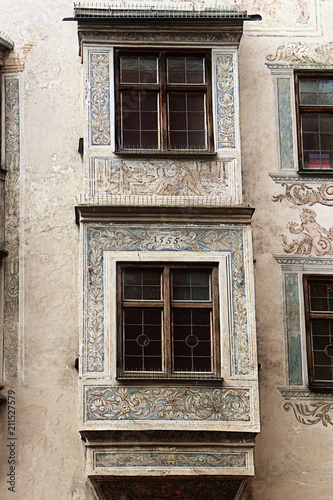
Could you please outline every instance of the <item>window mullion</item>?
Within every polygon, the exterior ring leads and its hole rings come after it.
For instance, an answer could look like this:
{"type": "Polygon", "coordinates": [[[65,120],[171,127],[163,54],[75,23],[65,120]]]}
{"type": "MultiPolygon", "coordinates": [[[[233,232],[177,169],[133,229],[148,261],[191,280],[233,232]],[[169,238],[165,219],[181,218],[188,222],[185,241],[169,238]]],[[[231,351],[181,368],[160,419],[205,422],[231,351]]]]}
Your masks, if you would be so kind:
{"type": "Polygon", "coordinates": [[[171,352],[172,350],[171,317],[171,306],[170,308],[171,296],[170,271],[169,266],[165,266],[163,273],[163,297],[164,301],[163,318],[163,342],[164,362],[164,366],[165,372],[167,376],[171,376],[172,368],[172,356],[171,352]]]}
{"type": "Polygon", "coordinates": [[[159,110],[160,114],[159,118],[160,132],[160,151],[167,151],[168,147],[168,136],[167,132],[168,128],[167,121],[167,110],[168,102],[167,97],[166,82],[167,78],[166,71],[166,53],[162,52],[159,58],[159,71],[160,93],[160,97],[159,95],[160,103],[159,110]]]}

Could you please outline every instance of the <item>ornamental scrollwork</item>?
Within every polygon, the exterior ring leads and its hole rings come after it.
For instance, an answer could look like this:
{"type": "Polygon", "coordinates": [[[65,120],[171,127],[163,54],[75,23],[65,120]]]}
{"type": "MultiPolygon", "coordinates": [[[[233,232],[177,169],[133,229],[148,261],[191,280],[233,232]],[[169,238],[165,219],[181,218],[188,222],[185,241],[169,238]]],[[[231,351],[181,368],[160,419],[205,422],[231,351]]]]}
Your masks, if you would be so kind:
{"type": "Polygon", "coordinates": [[[92,145],[111,145],[110,124],[110,87],[109,64],[109,53],[92,53],[90,59],[90,97],[91,129],[91,141],[92,145]]]}
{"type": "Polygon", "coordinates": [[[216,59],[217,111],[218,144],[218,148],[235,148],[235,114],[234,65],[233,54],[219,54],[216,59]]]}
{"type": "Polygon", "coordinates": [[[282,61],[293,63],[300,63],[323,64],[328,65],[333,64],[333,41],[326,44],[314,44],[308,45],[301,42],[296,43],[288,43],[280,45],[277,49],[275,54],[271,54],[266,57],[267,60],[271,62],[282,61]]]}
{"type": "Polygon", "coordinates": [[[301,423],[307,425],[314,425],[318,423],[322,423],[326,427],[329,425],[333,425],[333,402],[320,402],[322,401],[307,403],[296,403],[288,401],[283,406],[285,411],[288,412],[292,410],[297,420],[301,423]]]}
{"type": "Polygon", "coordinates": [[[98,41],[102,40],[113,41],[119,41],[124,42],[126,41],[139,42],[201,42],[205,43],[240,42],[242,32],[227,32],[213,33],[191,32],[156,32],[152,33],[146,32],[98,32],[90,32],[82,33],[83,40],[94,40],[98,41]]]}
{"type": "Polygon", "coordinates": [[[226,467],[241,468],[246,466],[246,453],[204,453],[182,452],[178,453],[158,452],[140,452],[122,453],[118,451],[113,453],[105,452],[96,452],[95,459],[96,468],[131,467],[144,467],[148,466],[153,467],[203,467],[208,468],[219,467],[226,467]]]}
{"type": "Polygon", "coordinates": [[[296,205],[303,205],[308,204],[310,207],[317,203],[327,206],[333,206],[333,184],[324,184],[318,187],[310,186],[299,182],[288,184],[283,182],[281,185],[286,189],[285,194],[280,194],[276,196],[273,196],[273,202],[281,202],[282,200],[286,200],[296,205]]]}
{"type": "Polygon", "coordinates": [[[250,395],[248,389],[218,389],[162,388],[125,388],[111,387],[106,389],[87,388],[87,420],[150,420],[183,421],[250,421],[250,395]]]}

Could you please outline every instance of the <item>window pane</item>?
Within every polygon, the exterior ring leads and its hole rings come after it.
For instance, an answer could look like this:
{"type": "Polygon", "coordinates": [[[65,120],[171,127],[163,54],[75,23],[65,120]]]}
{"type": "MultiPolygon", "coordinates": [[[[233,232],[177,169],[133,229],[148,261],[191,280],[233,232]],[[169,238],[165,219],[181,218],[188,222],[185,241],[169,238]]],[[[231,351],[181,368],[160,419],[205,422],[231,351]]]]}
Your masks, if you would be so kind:
{"type": "Polygon", "coordinates": [[[162,311],[154,309],[136,309],[124,309],[123,329],[124,343],[124,350],[125,370],[130,371],[162,371],[162,311]]]}
{"type": "Polygon", "coordinates": [[[301,118],[302,128],[302,140],[304,167],[306,169],[328,169],[333,168],[333,116],[321,114],[309,115],[304,114],[301,118]]]}
{"type": "MultiPolygon", "coordinates": [[[[311,323],[312,345],[313,349],[313,357],[315,377],[318,380],[333,380],[333,321],[325,321],[313,320],[311,323]]],[[[318,301],[318,307],[325,307],[324,303],[319,301],[325,300],[321,296],[326,292],[325,287],[330,285],[313,285],[318,296],[319,297],[312,300],[318,301]]],[[[329,303],[331,300],[329,297],[328,299],[329,303]]],[[[332,307],[331,303],[330,307],[332,307]]]]}
{"type": "Polygon", "coordinates": [[[162,271],[159,269],[142,269],[124,268],[124,283],[123,298],[130,300],[161,300],[161,275],[162,271]]]}
{"type": "Polygon", "coordinates": [[[120,73],[121,83],[157,83],[157,57],[123,56],[120,59],[120,73]]]}
{"type": "Polygon", "coordinates": [[[211,316],[211,311],[207,309],[174,309],[172,314],[173,330],[173,359],[174,371],[207,372],[212,371],[211,316]]]}
{"type": "Polygon", "coordinates": [[[171,149],[191,149],[202,150],[206,149],[206,122],[205,99],[205,94],[201,93],[170,93],[168,97],[168,117],[169,139],[169,145],[171,149]]]}
{"type": "Polygon", "coordinates": [[[210,300],[210,280],[211,270],[172,270],[172,300],[210,300]]]}
{"type": "Polygon", "coordinates": [[[333,284],[310,284],[310,301],[311,311],[333,311],[333,284]]]}
{"type": "Polygon", "coordinates": [[[300,79],[300,99],[301,105],[309,105],[332,106],[333,104],[333,79],[300,79]]]}
{"type": "Polygon", "coordinates": [[[197,57],[167,57],[167,83],[192,84],[201,84],[205,83],[204,63],[204,59],[201,55],[197,57]]]}
{"type": "Polygon", "coordinates": [[[124,148],[131,149],[158,149],[159,144],[158,121],[158,110],[157,99],[158,95],[156,93],[138,92],[121,92],[121,105],[122,137],[122,144],[124,148]]]}

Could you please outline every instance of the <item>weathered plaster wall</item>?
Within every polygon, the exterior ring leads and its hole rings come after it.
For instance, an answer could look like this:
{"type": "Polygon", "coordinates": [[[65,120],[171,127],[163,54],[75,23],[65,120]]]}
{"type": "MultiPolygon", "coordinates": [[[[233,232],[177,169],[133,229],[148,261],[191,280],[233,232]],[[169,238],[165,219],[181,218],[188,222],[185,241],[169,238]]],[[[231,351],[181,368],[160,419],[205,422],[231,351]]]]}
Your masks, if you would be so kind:
{"type": "Polygon", "coordinates": [[[4,403],[0,408],[1,435],[0,497],[24,499],[86,499],[94,497],[86,483],[83,446],[77,430],[77,373],[73,365],[78,352],[79,325],[78,320],[78,231],[74,218],[74,207],[77,194],[80,190],[82,163],[77,151],[78,141],[82,133],[82,79],[75,24],[62,22],[63,18],[72,14],[72,3],[59,0],[46,1],[12,2],[4,0],[0,7],[1,28],[15,40],[15,50],[5,61],[4,76],[7,80],[13,78],[18,82],[19,95],[13,97],[11,108],[7,110],[8,119],[6,133],[10,137],[15,116],[19,117],[20,145],[13,156],[8,148],[5,167],[9,170],[9,182],[7,186],[7,207],[13,207],[7,217],[7,242],[12,241],[9,229],[14,231],[20,270],[7,268],[7,273],[12,279],[14,288],[6,291],[4,394],[9,390],[15,391],[16,413],[15,443],[16,475],[15,494],[8,490],[9,456],[7,418],[7,407],[4,403]],[[12,206],[13,192],[18,196],[19,207],[12,206]],[[10,307],[19,315],[19,321],[15,323],[10,307]],[[19,172],[19,176],[12,175],[13,161],[19,172]],[[9,294],[14,290],[14,297],[9,294]]]}

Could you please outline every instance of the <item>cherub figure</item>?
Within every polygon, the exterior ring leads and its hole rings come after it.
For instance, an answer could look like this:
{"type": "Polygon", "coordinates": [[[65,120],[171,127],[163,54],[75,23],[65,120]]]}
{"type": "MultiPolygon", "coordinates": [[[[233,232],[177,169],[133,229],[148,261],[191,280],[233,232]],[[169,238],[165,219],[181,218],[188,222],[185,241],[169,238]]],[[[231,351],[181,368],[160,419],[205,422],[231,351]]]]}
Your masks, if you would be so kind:
{"type": "Polygon", "coordinates": [[[321,226],[316,222],[316,213],[310,209],[303,209],[300,216],[301,224],[291,223],[288,226],[291,233],[301,235],[297,238],[289,245],[284,238],[284,248],[287,253],[304,254],[310,254],[313,247],[319,257],[320,256],[330,253],[331,247],[330,240],[333,240],[333,228],[327,230],[321,226]]]}

